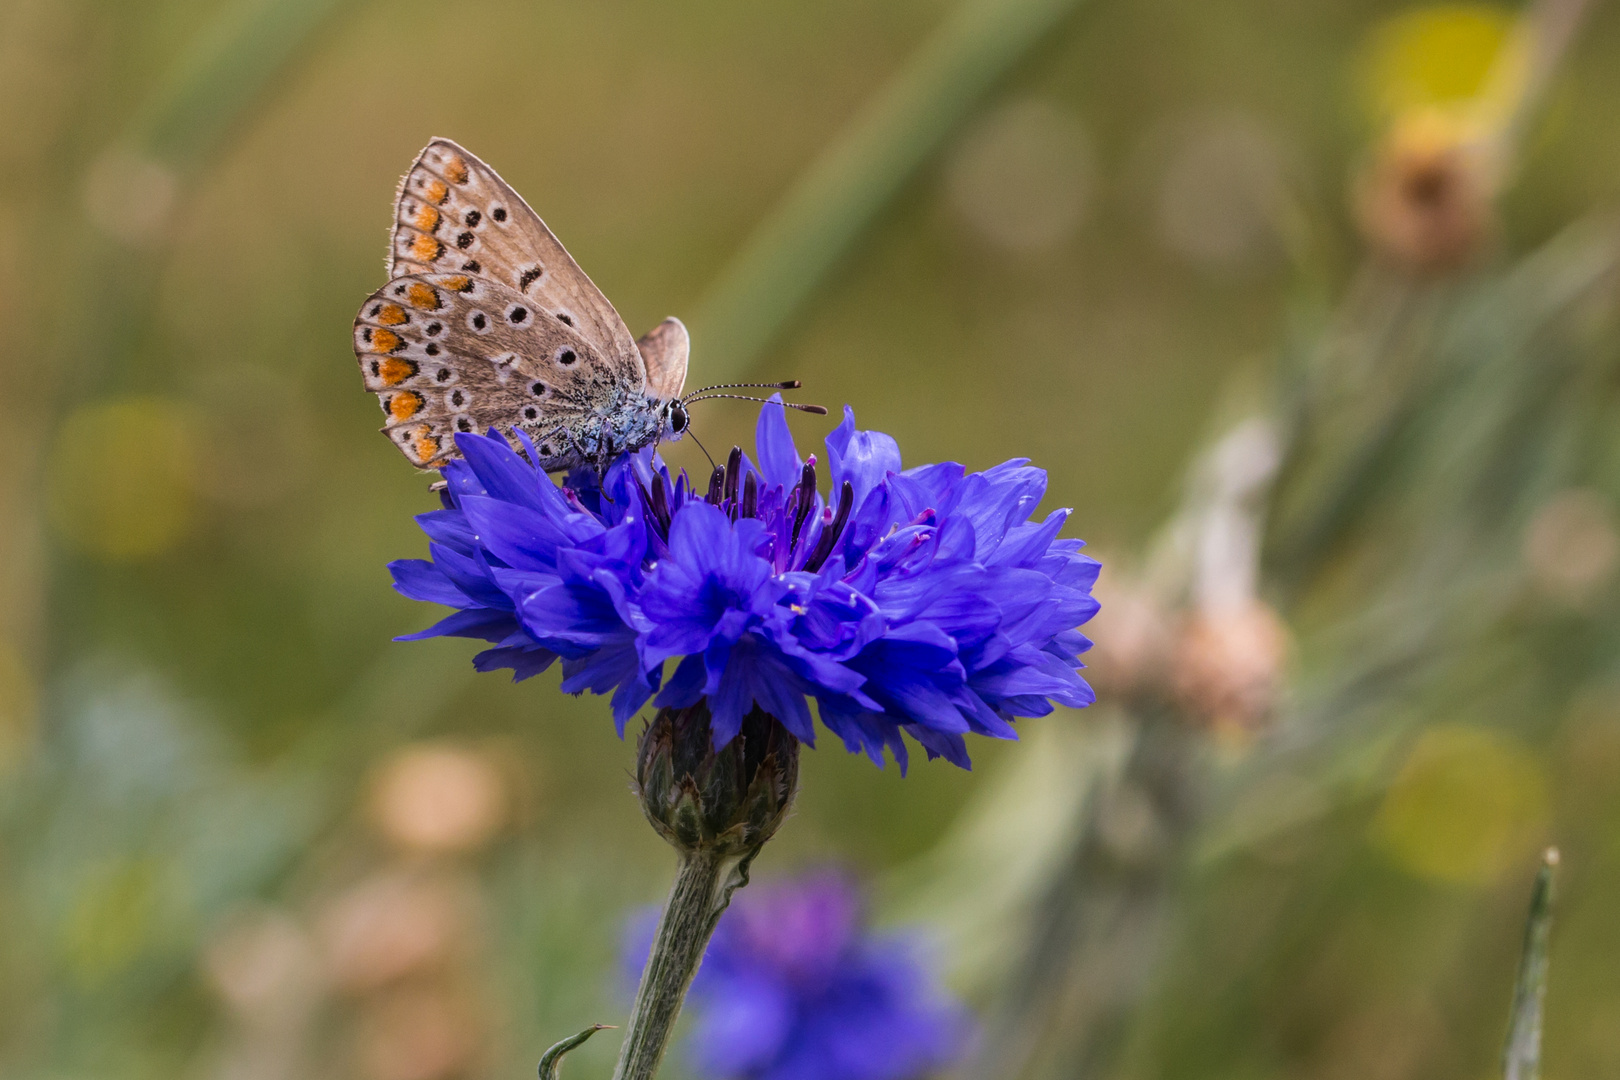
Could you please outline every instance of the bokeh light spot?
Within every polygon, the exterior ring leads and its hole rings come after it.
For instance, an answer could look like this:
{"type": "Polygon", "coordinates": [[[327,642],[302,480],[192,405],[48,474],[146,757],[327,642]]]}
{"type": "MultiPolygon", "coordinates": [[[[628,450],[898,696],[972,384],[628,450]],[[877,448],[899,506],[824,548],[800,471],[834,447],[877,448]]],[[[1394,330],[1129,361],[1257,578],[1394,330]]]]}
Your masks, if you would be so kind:
{"type": "Polygon", "coordinates": [[[166,551],[185,535],[194,520],[195,445],[188,416],[178,404],[156,396],[132,396],[86,405],[71,413],[57,434],[50,456],[47,497],[51,523],[66,540],[86,554],[109,562],[137,561],[166,551]]]}
{"type": "Polygon", "coordinates": [[[1486,884],[1529,857],[1547,823],[1549,800],[1545,769],[1531,749],[1492,732],[1461,725],[1441,725],[1420,736],[1387,793],[1374,824],[1374,838],[1399,865],[1421,878],[1463,884],[1486,884]]]}
{"type": "Polygon", "coordinates": [[[1162,175],[1157,184],[1154,211],[1158,239],[1170,251],[1194,267],[1223,271],[1253,266],[1283,251],[1290,211],[1284,152],[1267,126],[1249,114],[1236,112],[1188,118],[1165,131],[1151,133],[1147,142],[1167,145],[1145,147],[1146,156],[1163,155],[1162,175]]]}
{"type": "Polygon", "coordinates": [[[372,814],[378,826],[389,839],[405,848],[435,853],[474,850],[488,841],[505,818],[506,796],[502,779],[492,764],[481,754],[450,746],[420,745],[406,748],[384,765],[376,780],[372,795],[372,814]]]}
{"type": "Polygon", "coordinates": [[[1612,581],[1620,558],[1620,532],[1617,528],[1615,508],[1609,497],[1598,491],[1573,488],[1553,496],[1537,510],[1526,529],[1522,549],[1525,569],[1533,585],[1540,591],[1571,606],[1587,603],[1612,581]]]}
{"type": "Polygon", "coordinates": [[[98,157],[85,179],[83,195],[85,213],[91,222],[107,235],[131,245],[146,243],[160,238],[169,222],[178,194],[178,177],[172,168],[148,156],[116,147],[98,157]]]}
{"type": "Polygon", "coordinates": [[[1036,252],[1051,249],[1072,237],[1083,221],[1094,185],[1094,156],[1089,136],[1077,119],[1052,104],[1037,99],[1010,103],[988,114],[965,136],[946,165],[946,184],[950,204],[975,234],[993,245],[1014,252],[1036,252]]]}

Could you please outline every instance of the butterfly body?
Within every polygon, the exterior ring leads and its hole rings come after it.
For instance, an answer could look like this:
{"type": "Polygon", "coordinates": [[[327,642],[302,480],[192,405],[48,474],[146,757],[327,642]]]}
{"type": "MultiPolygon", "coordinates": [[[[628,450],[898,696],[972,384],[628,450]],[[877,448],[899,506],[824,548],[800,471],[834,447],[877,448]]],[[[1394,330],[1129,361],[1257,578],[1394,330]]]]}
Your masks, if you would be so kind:
{"type": "Polygon", "coordinates": [[[383,433],[419,468],[438,469],[456,456],[455,436],[497,429],[517,447],[526,435],[549,472],[588,464],[602,469],[615,454],[683,434],[687,419],[681,399],[690,341],[680,321],[670,318],[637,341],[614,309],[532,210],[492,169],[450,140],[433,139],[403,179],[396,199],[388,284],[364,301],[354,325],[354,347],[367,390],[377,394],[386,417],[383,433]]]}

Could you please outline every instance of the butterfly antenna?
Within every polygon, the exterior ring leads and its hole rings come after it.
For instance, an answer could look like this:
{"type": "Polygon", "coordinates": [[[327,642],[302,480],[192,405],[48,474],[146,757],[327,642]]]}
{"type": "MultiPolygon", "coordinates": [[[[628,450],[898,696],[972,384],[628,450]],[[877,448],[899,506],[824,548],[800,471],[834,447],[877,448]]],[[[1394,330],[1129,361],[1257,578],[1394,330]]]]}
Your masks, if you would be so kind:
{"type": "Polygon", "coordinates": [[[786,380],[775,382],[747,382],[727,384],[716,384],[696,390],[682,399],[683,403],[694,399],[699,396],[715,390],[745,388],[760,388],[784,390],[797,389],[803,385],[799,380],[786,380]]]}
{"type": "Polygon", "coordinates": [[[711,465],[711,469],[718,468],[717,464],[711,455],[689,426],[687,431],[708,459],[711,465]]]}
{"type": "MultiPolygon", "coordinates": [[[[730,394],[703,394],[703,395],[683,400],[683,405],[693,404],[699,401],[721,399],[740,400],[764,403],[774,403],[761,398],[730,394]]],[[[790,402],[774,402],[788,409],[793,409],[816,415],[827,415],[828,410],[823,406],[790,402]]]]}

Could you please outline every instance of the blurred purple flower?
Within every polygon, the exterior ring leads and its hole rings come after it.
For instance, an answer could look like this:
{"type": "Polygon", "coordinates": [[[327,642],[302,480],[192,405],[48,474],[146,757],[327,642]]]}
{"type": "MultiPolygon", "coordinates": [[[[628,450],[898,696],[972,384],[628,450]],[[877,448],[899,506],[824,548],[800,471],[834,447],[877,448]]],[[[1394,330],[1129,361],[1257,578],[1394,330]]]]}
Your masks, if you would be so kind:
{"type": "Polygon", "coordinates": [[[757,428],[758,465],[736,450],[703,491],[671,473],[650,448],[622,457],[601,477],[580,469],[559,486],[531,462],[539,459],[523,435],[521,454],[500,437],[457,436],[463,458],[446,467],[445,508],[417,518],[430,539],[431,561],[403,560],[390,564],[399,592],[458,610],[414,639],[445,635],[479,638],[494,645],[474,658],[479,671],[510,667],[521,680],[562,661],[564,691],[610,693],[618,731],[643,704],[682,708],[708,698],[715,747],[727,744],[756,704],[799,739],[814,745],[809,699],[816,701],[823,726],[882,766],[889,750],[904,770],[908,759],[903,730],[934,756],[968,768],[965,733],[1015,739],[1012,719],[1090,703],[1094,695],[1076,670],[1090,642],[1076,630],[1097,610],[1090,591],[1099,567],[1078,541],[1057,538],[1068,510],[1029,520],[1045,491],[1046,474],[1018,459],[977,474],[951,463],[902,470],[898,445],[886,434],[856,430],[852,410],[825,441],[835,497],[825,500],[817,489],[817,459],[800,460],[779,403],[764,406],[757,428]]]}
{"type": "MultiPolygon", "coordinates": [[[[967,1011],[944,993],[921,957],[919,942],[903,936],[875,936],[864,927],[859,896],[846,879],[834,874],[823,874],[738,894],[719,924],[691,990],[689,1005],[694,1017],[686,1049],[698,1074],[722,1080],[913,1080],[950,1064],[967,1048],[971,1024],[967,1011]]],[[[647,956],[658,914],[652,910],[634,922],[624,960],[632,984],[647,956]]]]}

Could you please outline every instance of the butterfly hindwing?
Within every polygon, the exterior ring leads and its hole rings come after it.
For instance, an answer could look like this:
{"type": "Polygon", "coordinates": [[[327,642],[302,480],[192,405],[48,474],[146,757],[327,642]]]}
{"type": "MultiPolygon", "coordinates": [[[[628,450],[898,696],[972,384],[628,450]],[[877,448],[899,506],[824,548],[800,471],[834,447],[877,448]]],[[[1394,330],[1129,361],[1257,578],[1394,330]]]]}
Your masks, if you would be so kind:
{"type": "Polygon", "coordinates": [[[652,397],[662,400],[679,398],[686,378],[690,344],[688,332],[679,319],[670,316],[636,342],[646,369],[647,391],[652,397]]]}
{"type": "Polygon", "coordinates": [[[507,286],[553,317],[573,327],[595,350],[617,379],[639,389],[644,383],[643,361],[622,319],[529,205],[486,164],[450,140],[435,138],[425,148],[402,181],[397,198],[391,253],[391,276],[415,273],[464,272],[507,286]]]}
{"type": "Polygon", "coordinates": [[[398,277],[365,301],[354,324],[354,347],[368,391],[378,394],[386,419],[383,430],[412,463],[422,468],[437,468],[457,455],[454,435],[496,428],[511,437],[516,428],[528,432],[549,471],[579,463],[571,438],[597,402],[608,396],[612,376],[604,357],[578,331],[536,306],[532,299],[503,284],[469,275],[428,273],[398,277]]]}

